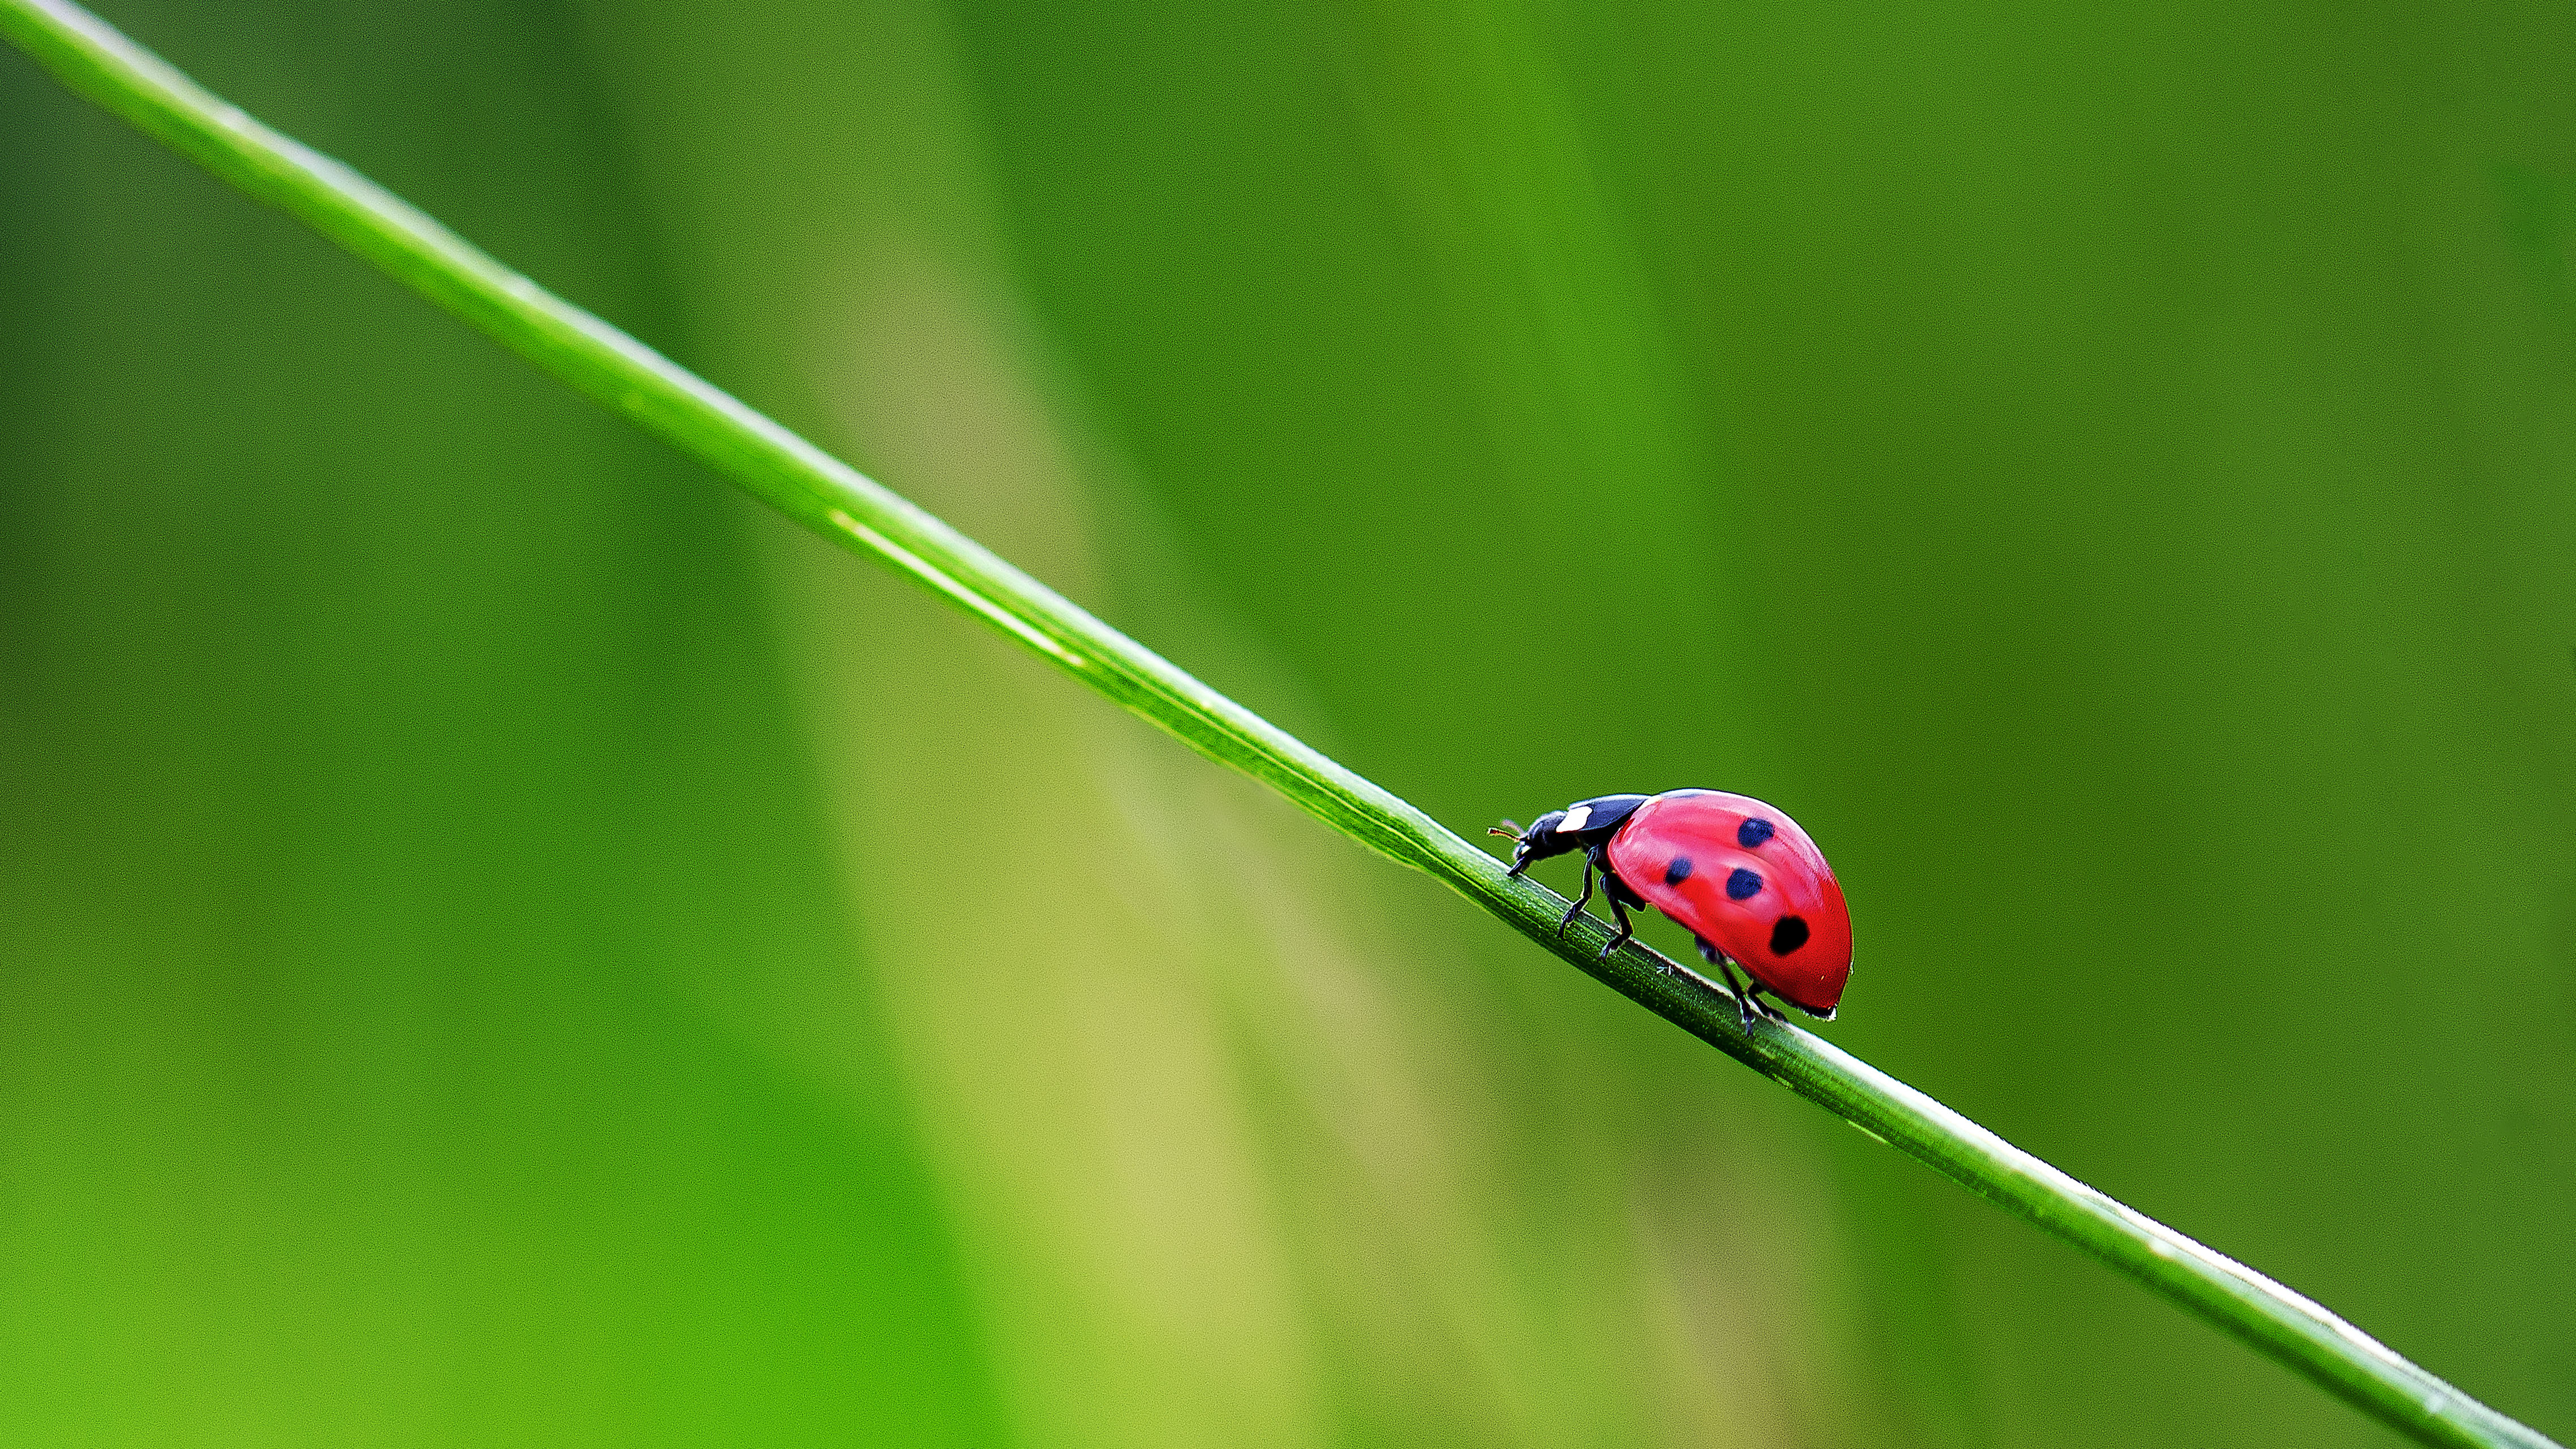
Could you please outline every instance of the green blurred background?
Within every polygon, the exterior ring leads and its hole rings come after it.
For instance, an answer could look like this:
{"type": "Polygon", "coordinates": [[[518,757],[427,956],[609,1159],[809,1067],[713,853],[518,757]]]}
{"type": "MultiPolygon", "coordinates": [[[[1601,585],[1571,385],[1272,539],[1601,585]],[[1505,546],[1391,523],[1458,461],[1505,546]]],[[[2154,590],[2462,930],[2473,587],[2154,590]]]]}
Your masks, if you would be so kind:
{"type": "MultiPolygon", "coordinates": [[[[1713,785],[1774,799],[1826,844],[1855,905],[1860,965],[1833,1038],[2064,1167],[2316,1296],[2475,1394],[2564,1438],[2576,1415],[2576,25],[2562,6],[1341,4],[112,0],[103,13],[189,71],[928,504],[1074,597],[1464,831],[1601,791],[1713,785]]],[[[1446,894],[1330,835],[865,564],[822,547],[388,282],[78,101],[15,54],[0,58],[0,1442],[17,1445],[592,1443],[2386,1445],[2393,1437],[2281,1369],[1683,1037],[1446,894]]]]}

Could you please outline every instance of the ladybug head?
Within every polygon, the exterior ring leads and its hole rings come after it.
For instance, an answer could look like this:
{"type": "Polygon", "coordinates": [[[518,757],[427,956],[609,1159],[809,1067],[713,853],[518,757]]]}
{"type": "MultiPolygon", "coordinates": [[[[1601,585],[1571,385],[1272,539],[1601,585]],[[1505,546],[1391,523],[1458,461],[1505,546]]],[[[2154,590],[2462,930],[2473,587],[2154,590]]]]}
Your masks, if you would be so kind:
{"type": "Polygon", "coordinates": [[[1506,877],[1516,877],[1534,862],[1580,848],[1583,842],[1557,829],[1567,819],[1567,810],[1556,810],[1539,817],[1525,833],[1509,819],[1488,833],[1506,836],[1516,841],[1512,865],[1506,877]]]}
{"type": "Polygon", "coordinates": [[[1518,876],[1528,865],[1557,855],[1604,846],[1628,818],[1647,802],[1648,796],[1632,794],[1598,796],[1543,815],[1525,833],[1509,821],[1489,833],[1508,836],[1516,841],[1514,860],[1507,876],[1518,876]]]}

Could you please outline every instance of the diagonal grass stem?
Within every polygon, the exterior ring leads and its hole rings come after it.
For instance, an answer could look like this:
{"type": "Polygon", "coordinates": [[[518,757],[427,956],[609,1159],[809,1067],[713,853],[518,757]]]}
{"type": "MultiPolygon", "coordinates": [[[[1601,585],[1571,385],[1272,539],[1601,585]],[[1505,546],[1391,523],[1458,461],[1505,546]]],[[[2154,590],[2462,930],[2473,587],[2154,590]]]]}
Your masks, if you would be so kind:
{"type": "Polygon", "coordinates": [[[0,31],[62,80],[255,198],[275,205],[824,536],[879,560],[1210,758],[1259,778],[1329,825],[1401,862],[1424,870],[1606,984],[1756,1070],[2182,1304],[2408,1436],[2428,1445],[2555,1449],[2548,1438],[2469,1397],[2307,1298],[2112,1199],[1800,1028],[1764,1022],[1746,1031],[1730,996],[1641,945],[1597,960],[1605,929],[1589,919],[1560,939],[1555,927],[1564,899],[1526,880],[1507,879],[1499,862],[1394,795],[1346,769],[1102,622],[942,522],[594,315],[557,298],[346,166],[270,129],[204,89],[88,12],[63,0],[0,0],[0,31]]]}

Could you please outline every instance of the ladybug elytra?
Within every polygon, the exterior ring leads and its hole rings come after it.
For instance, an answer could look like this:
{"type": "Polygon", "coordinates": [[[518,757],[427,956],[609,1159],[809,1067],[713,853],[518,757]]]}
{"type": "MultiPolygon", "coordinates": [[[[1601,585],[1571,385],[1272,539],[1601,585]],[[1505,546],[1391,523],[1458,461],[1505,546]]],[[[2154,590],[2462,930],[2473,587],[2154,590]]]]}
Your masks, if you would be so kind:
{"type": "Polygon", "coordinates": [[[1810,836],[1784,813],[1750,796],[1686,788],[1650,796],[1633,794],[1594,797],[1540,817],[1526,832],[1508,821],[1495,832],[1516,841],[1510,877],[1543,859],[1580,850],[1586,859],[1582,890],[1559,924],[1561,933],[1591,899],[1596,871],[1603,881],[1617,929],[1600,954],[1605,958],[1634,935],[1625,908],[1652,906],[1693,932],[1701,956],[1722,972],[1749,1024],[1754,1011],[1785,1020],[1759,997],[1767,991],[1814,1017],[1831,1020],[1850,974],[1852,942],[1848,911],[1838,882],[1810,836]],[[1740,984],[1728,963],[1743,966],[1753,984],[1740,984]]]}

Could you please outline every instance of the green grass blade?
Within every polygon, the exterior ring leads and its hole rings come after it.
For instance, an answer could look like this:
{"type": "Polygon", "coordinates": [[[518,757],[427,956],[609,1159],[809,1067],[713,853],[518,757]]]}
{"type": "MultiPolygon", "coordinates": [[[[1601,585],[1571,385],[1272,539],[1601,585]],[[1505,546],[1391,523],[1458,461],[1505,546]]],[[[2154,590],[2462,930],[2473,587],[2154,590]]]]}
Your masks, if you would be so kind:
{"type": "Polygon", "coordinates": [[[2407,1435],[2430,1445],[2544,1447],[2553,1441],[2463,1394],[2301,1295],[2128,1208],[1799,1028],[1766,1024],[1745,1032],[1730,997],[1638,945],[1599,961],[1604,929],[1588,919],[1560,940],[1555,929],[1564,899],[1528,881],[1506,879],[1498,861],[1395,796],[1328,759],[1090,615],[953,529],[593,315],[552,296],[390,193],[213,96],[84,10],[60,0],[0,0],[0,30],[60,78],[254,197],[279,206],[583,391],[614,407],[816,531],[883,562],[1209,757],[1258,777],[1339,831],[1441,880],[1600,980],[1746,1064],[2194,1310],[2407,1435]]]}

